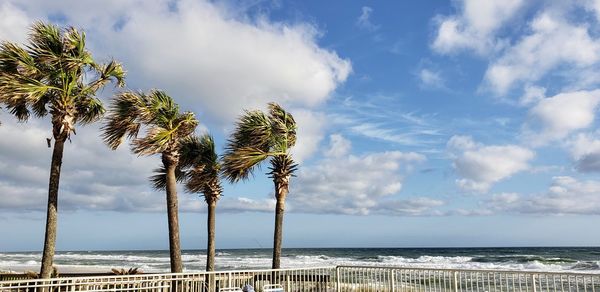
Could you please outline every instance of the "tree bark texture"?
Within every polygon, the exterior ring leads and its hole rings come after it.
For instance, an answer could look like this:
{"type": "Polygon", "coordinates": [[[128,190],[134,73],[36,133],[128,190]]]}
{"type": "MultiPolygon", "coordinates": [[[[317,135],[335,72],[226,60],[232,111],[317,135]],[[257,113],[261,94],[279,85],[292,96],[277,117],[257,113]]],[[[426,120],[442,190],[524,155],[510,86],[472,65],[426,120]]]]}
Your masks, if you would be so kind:
{"type": "Polygon", "coordinates": [[[51,277],[53,269],[53,259],[56,247],[58,204],[58,195],[61,169],[65,139],[55,140],[50,170],[49,186],[48,197],[47,214],[45,232],[45,237],[43,250],[40,277],[46,279],[51,277]]]}
{"type": "Polygon", "coordinates": [[[167,182],[166,189],[167,210],[169,234],[170,262],[171,268],[171,272],[176,273],[183,272],[183,266],[181,256],[180,237],[179,233],[178,210],[178,203],[175,171],[178,164],[171,161],[163,155],[163,163],[167,171],[166,184],[167,182]]]}

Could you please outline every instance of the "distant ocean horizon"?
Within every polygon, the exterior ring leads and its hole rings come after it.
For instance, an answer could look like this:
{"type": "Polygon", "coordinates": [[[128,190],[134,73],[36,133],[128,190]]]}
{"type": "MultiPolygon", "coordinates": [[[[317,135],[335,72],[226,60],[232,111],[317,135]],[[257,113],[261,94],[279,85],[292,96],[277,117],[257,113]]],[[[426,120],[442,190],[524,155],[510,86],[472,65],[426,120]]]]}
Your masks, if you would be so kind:
{"type": "MultiPolygon", "coordinates": [[[[284,248],[281,261],[283,268],[289,268],[346,265],[389,266],[406,267],[466,269],[517,270],[542,271],[581,272],[600,273],[600,247],[470,247],[466,248],[284,248]]],[[[147,273],[169,271],[169,250],[106,250],[104,251],[60,251],[56,253],[55,264],[61,272],[109,272],[111,268],[137,268],[147,273]]],[[[271,249],[218,249],[215,262],[217,270],[230,270],[271,268],[271,249]]],[[[39,269],[42,252],[0,252],[0,271],[20,272],[39,269]]],[[[184,250],[182,254],[185,270],[191,272],[204,270],[206,257],[204,250],[184,250]]]]}

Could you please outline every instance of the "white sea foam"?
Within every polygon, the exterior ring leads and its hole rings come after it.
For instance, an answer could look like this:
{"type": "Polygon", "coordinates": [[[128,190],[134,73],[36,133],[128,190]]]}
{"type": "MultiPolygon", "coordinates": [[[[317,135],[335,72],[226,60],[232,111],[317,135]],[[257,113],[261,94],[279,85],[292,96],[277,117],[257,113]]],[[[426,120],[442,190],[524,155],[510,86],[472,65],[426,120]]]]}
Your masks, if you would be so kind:
{"type": "MultiPolygon", "coordinates": [[[[282,257],[282,267],[304,267],[350,265],[368,265],[406,267],[416,267],[438,269],[489,269],[518,270],[553,271],[573,271],[600,272],[600,261],[563,261],[557,257],[550,257],[544,258],[539,255],[504,255],[492,256],[501,260],[486,260],[484,255],[463,256],[432,256],[426,255],[415,257],[410,257],[387,255],[361,257],[360,253],[341,256],[334,256],[323,254],[312,255],[306,254],[291,255],[282,257]],[[479,262],[480,257],[485,260],[479,262]]],[[[112,268],[121,268],[138,267],[145,272],[160,272],[169,270],[169,258],[167,252],[68,252],[55,255],[55,262],[60,271],[64,272],[71,271],[108,271],[112,268]]],[[[271,257],[268,251],[245,252],[233,251],[229,252],[218,252],[216,256],[217,269],[269,268],[271,264],[271,257]]],[[[0,270],[22,271],[39,269],[41,255],[37,253],[0,253],[0,270]]],[[[187,271],[202,271],[205,266],[206,256],[200,251],[196,254],[186,252],[181,256],[187,271]]]]}

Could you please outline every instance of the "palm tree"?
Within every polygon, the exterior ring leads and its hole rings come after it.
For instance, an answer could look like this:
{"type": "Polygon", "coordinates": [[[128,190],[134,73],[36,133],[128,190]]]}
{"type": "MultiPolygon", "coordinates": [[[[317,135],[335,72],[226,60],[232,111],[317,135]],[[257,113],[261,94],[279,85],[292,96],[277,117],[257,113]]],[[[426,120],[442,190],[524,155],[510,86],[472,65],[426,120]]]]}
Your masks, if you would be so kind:
{"type": "Polygon", "coordinates": [[[3,42],[0,47],[0,99],[8,111],[21,121],[27,121],[32,114],[39,118],[50,115],[54,142],[50,172],[46,227],[41,269],[41,278],[49,278],[52,272],[53,257],[55,250],[58,204],[58,194],[63,152],[65,141],[75,134],[75,126],[88,124],[97,121],[105,111],[101,101],[95,97],[96,92],[112,80],[116,81],[118,86],[123,86],[125,73],[120,64],[114,61],[104,64],[96,63],[91,54],[85,47],[85,34],[72,27],[62,29],[52,24],[38,22],[32,26],[28,45],[24,47],[10,42],[3,42]]]}
{"type": "MultiPolygon", "coordinates": [[[[214,139],[210,135],[206,134],[201,136],[192,136],[182,141],[180,149],[180,162],[179,167],[176,172],[177,180],[185,182],[187,191],[191,193],[202,193],[205,201],[208,207],[207,222],[207,254],[206,271],[214,271],[215,253],[215,217],[216,205],[222,194],[222,188],[220,178],[221,163],[215,149],[214,139]]],[[[166,177],[165,168],[156,170],[157,174],[152,178],[155,188],[160,189],[164,189],[166,185],[166,177]]]]}
{"type": "Polygon", "coordinates": [[[297,167],[292,158],[290,152],[296,141],[296,123],[292,115],[275,103],[268,104],[269,112],[265,113],[261,111],[246,111],[238,121],[235,129],[227,144],[223,162],[223,174],[231,183],[247,179],[264,160],[270,159],[269,175],[274,180],[276,201],[273,258],[272,267],[276,269],[280,268],[283,220],[285,201],[289,191],[289,181],[297,167]]]}
{"type": "Polygon", "coordinates": [[[165,183],[168,219],[171,272],[183,272],[179,234],[178,207],[176,184],[176,175],[180,160],[180,150],[185,141],[193,134],[198,123],[192,112],[180,112],[179,107],[172,98],[162,91],[152,90],[148,94],[132,92],[124,92],[117,95],[113,100],[110,106],[107,122],[103,127],[103,137],[108,146],[114,150],[123,143],[126,137],[131,139],[131,149],[133,153],[146,156],[157,154],[161,154],[162,162],[166,177],[165,183]],[[139,132],[142,127],[146,129],[146,136],[140,137],[139,132]]]}
{"type": "Polygon", "coordinates": [[[207,254],[206,271],[214,271],[215,267],[215,219],[216,205],[222,194],[222,188],[220,180],[220,174],[221,164],[218,156],[215,150],[215,145],[212,136],[206,134],[198,138],[192,139],[184,149],[188,151],[182,151],[182,157],[185,157],[186,163],[192,167],[188,173],[187,178],[186,188],[189,192],[198,193],[202,193],[208,208],[207,217],[207,254]]]}

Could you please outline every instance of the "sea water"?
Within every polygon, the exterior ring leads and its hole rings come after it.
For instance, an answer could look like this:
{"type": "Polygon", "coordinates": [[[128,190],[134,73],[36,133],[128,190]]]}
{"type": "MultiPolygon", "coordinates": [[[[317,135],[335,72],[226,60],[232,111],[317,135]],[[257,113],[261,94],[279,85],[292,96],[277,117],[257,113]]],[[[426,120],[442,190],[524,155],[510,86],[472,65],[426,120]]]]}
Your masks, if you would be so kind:
{"type": "MultiPolygon", "coordinates": [[[[280,265],[285,268],[350,265],[384,266],[463,269],[485,269],[587,272],[600,273],[600,247],[521,247],[517,248],[304,248],[284,249],[280,265]]],[[[62,251],[56,253],[55,264],[61,272],[109,272],[111,268],[138,268],[145,272],[169,272],[169,253],[166,249],[157,251],[62,251]]],[[[271,249],[230,249],[216,251],[216,270],[228,270],[269,268],[271,264],[271,249]]],[[[29,270],[35,271],[39,269],[41,252],[0,252],[0,271],[14,271],[19,272],[29,270]]],[[[184,250],[182,256],[186,271],[204,271],[206,258],[204,250],[184,250]]]]}

